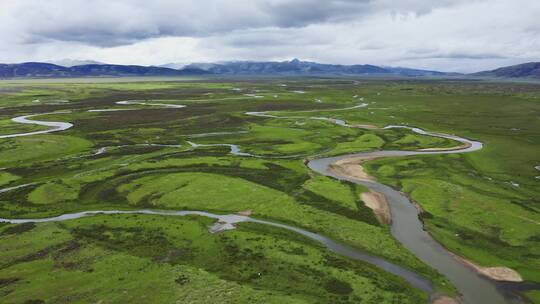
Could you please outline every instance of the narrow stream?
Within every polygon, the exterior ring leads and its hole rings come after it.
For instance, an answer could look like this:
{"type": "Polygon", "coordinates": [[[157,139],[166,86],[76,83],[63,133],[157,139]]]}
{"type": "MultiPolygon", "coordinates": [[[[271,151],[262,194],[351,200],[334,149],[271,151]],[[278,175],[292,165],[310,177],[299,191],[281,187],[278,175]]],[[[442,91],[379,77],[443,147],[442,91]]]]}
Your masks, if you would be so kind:
{"type": "Polygon", "coordinates": [[[65,122],[42,121],[27,119],[32,117],[50,114],[64,114],[70,112],[54,112],[50,113],[45,113],[28,115],[12,118],[13,122],[25,124],[33,124],[37,125],[46,126],[50,129],[37,131],[22,133],[4,135],[0,135],[0,139],[3,138],[9,138],[25,136],[37,135],[66,130],[74,126],[72,123],[65,122]]]}
{"type": "Polygon", "coordinates": [[[302,235],[310,239],[317,241],[331,251],[348,257],[353,259],[367,262],[405,279],[414,287],[430,294],[434,291],[430,281],[409,270],[378,257],[370,255],[364,252],[336,242],[319,234],[285,224],[256,219],[250,217],[234,214],[222,215],[201,211],[169,211],[147,210],[113,210],[101,211],[87,211],[65,214],[56,217],[29,219],[12,219],[0,218],[0,222],[19,224],[33,222],[37,223],[65,221],[103,214],[144,214],[168,216],[179,216],[196,215],[215,219],[218,221],[208,229],[213,233],[233,229],[235,224],[243,222],[250,222],[282,228],[302,235]]]}

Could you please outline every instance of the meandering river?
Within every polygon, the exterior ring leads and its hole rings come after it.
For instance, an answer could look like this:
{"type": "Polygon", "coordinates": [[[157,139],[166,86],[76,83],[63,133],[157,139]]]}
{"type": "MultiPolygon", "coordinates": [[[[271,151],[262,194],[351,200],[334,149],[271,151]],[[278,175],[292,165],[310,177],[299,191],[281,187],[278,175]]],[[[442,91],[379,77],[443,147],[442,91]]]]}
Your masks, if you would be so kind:
{"type": "Polygon", "coordinates": [[[388,202],[392,216],[391,231],[393,236],[421,260],[437,270],[451,281],[461,294],[464,303],[483,303],[502,304],[517,301],[517,299],[504,295],[495,282],[481,276],[472,269],[466,266],[438,243],[423,229],[423,225],[419,218],[417,209],[405,194],[390,187],[377,182],[344,177],[336,174],[329,170],[329,165],[344,158],[355,157],[375,158],[433,154],[460,153],[475,151],[482,148],[482,143],[450,135],[437,134],[429,133],[419,129],[411,128],[415,132],[428,135],[450,138],[466,144],[466,148],[450,151],[431,151],[427,152],[407,151],[378,151],[345,155],[334,157],[317,159],[309,162],[308,166],[313,170],[321,174],[341,180],[345,180],[365,186],[370,189],[383,194],[388,202]]]}
{"type": "Polygon", "coordinates": [[[42,121],[27,119],[32,117],[50,114],[64,114],[70,112],[55,112],[51,113],[45,113],[28,115],[16,117],[12,119],[13,122],[25,124],[33,124],[37,125],[46,126],[50,129],[31,132],[12,134],[4,135],[0,135],[0,139],[3,138],[9,138],[25,136],[37,135],[66,130],[74,126],[72,123],[65,122],[42,121]]]}
{"type": "MultiPolygon", "coordinates": [[[[377,158],[435,154],[465,153],[480,150],[484,145],[480,142],[453,135],[429,132],[419,128],[399,125],[389,125],[383,129],[405,128],[419,134],[449,139],[462,143],[462,145],[453,149],[443,149],[428,151],[395,151],[391,150],[349,154],[335,157],[320,158],[309,161],[308,167],[321,174],[337,179],[360,184],[370,189],[383,194],[388,202],[392,216],[391,232],[394,237],[421,260],[437,270],[451,281],[461,295],[461,300],[467,304],[488,303],[492,304],[521,303],[521,299],[506,288],[507,284],[497,282],[482,276],[460,261],[437,242],[423,228],[423,224],[419,218],[418,210],[405,194],[383,184],[372,181],[350,178],[335,174],[330,170],[329,166],[337,161],[348,158],[363,158],[370,159],[377,158]]],[[[323,117],[285,116],[278,116],[262,112],[248,112],[247,115],[271,118],[299,118],[319,120],[323,119],[344,127],[354,127],[343,120],[323,117]]]]}

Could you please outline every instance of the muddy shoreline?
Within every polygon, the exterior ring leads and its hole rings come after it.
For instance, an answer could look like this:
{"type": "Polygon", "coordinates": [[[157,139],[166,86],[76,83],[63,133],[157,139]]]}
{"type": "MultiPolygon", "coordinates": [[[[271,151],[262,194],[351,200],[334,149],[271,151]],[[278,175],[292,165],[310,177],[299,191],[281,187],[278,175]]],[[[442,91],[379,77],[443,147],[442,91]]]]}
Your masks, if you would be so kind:
{"type": "Polygon", "coordinates": [[[368,208],[372,209],[379,222],[383,224],[387,225],[391,224],[392,217],[389,205],[386,199],[382,194],[375,191],[366,191],[368,192],[363,192],[360,196],[361,199],[365,204],[368,208]]]}

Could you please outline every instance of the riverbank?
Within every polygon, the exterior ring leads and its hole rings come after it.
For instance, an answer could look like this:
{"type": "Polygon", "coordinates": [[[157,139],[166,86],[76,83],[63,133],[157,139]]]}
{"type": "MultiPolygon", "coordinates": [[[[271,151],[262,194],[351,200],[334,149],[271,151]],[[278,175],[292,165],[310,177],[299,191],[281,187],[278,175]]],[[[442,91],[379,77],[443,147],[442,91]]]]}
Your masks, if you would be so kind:
{"type": "MultiPolygon", "coordinates": [[[[357,156],[345,157],[328,165],[328,170],[334,174],[343,178],[364,181],[376,181],[375,177],[368,174],[362,166],[364,162],[380,158],[385,156],[366,155],[368,156],[357,156]]],[[[502,266],[482,267],[462,257],[457,255],[450,251],[447,251],[451,254],[464,265],[472,269],[477,273],[495,281],[516,282],[523,282],[523,279],[519,273],[511,268],[502,266]]],[[[375,214],[381,223],[390,224],[392,221],[390,209],[387,201],[384,195],[375,191],[371,190],[361,194],[361,199],[375,214]]],[[[463,142],[461,145],[448,148],[432,148],[418,150],[428,152],[445,152],[458,151],[471,148],[472,144],[469,142],[463,142]]],[[[425,212],[419,203],[411,201],[419,213],[425,212]]]]}
{"type": "Polygon", "coordinates": [[[432,302],[432,304],[460,304],[462,303],[458,300],[457,299],[446,296],[438,296],[440,297],[436,297],[432,302]]]}
{"type": "Polygon", "coordinates": [[[334,173],[339,176],[361,180],[375,181],[375,178],[371,176],[366,172],[362,166],[362,163],[366,161],[376,159],[376,157],[365,156],[367,157],[356,157],[344,158],[333,163],[329,165],[329,169],[334,173]]]}
{"type": "MultiPolygon", "coordinates": [[[[465,264],[440,244],[426,231],[418,215],[423,211],[413,204],[407,195],[391,187],[379,183],[363,169],[362,163],[371,160],[389,157],[472,152],[482,148],[482,143],[451,135],[436,133],[431,133],[418,128],[412,128],[406,127],[417,133],[431,136],[447,138],[461,142],[461,144],[450,149],[445,148],[426,151],[374,151],[312,160],[307,164],[311,169],[321,174],[363,185],[372,191],[379,193],[386,198],[392,215],[391,229],[393,236],[420,259],[447,277],[458,290],[460,294],[460,301],[464,303],[507,303],[508,294],[501,292],[495,282],[484,279],[477,270],[465,264]]],[[[381,199],[379,195],[376,203],[372,194],[368,194],[367,199],[373,210],[380,206],[381,199]]],[[[446,296],[442,297],[438,296],[435,300],[444,303],[453,303],[454,299],[446,296]]],[[[400,128],[404,126],[389,126],[384,128],[400,128]]]]}
{"type": "Polygon", "coordinates": [[[443,148],[429,148],[421,149],[418,151],[456,151],[470,148],[473,145],[469,142],[465,142],[461,144],[461,145],[453,147],[443,148]]]}
{"type": "Polygon", "coordinates": [[[387,225],[391,224],[392,219],[391,215],[390,208],[386,199],[382,194],[375,191],[369,190],[371,191],[361,193],[360,198],[364,202],[366,206],[373,210],[379,222],[387,225]]]}
{"type": "Polygon", "coordinates": [[[498,281],[509,282],[523,282],[522,276],[516,271],[508,267],[501,266],[497,266],[487,267],[480,266],[462,257],[455,254],[453,255],[465,265],[473,269],[478,273],[490,279],[498,281]]]}

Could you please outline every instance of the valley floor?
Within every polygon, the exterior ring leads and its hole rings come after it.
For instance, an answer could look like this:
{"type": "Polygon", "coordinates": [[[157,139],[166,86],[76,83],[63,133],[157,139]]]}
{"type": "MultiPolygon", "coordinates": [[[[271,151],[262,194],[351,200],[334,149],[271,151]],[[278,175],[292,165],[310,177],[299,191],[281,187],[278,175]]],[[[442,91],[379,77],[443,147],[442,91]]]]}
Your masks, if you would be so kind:
{"type": "MultiPolygon", "coordinates": [[[[431,81],[378,81],[339,79],[297,79],[248,81],[190,80],[85,83],[69,82],[0,82],[0,104],[0,218],[42,218],[80,211],[116,209],[199,210],[228,214],[249,210],[252,217],[290,225],[321,234],[336,241],[412,270],[433,283],[436,295],[456,296],[456,290],[447,279],[407,250],[393,237],[384,204],[363,186],[317,174],[304,165],[305,160],[373,150],[413,150],[456,147],[457,141],[418,134],[406,129],[380,129],[388,125],[406,125],[478,140],[485,144],[482,150],[464,154],[422,155],[364,160],[362,174],[403,191],[421,207],[425,229],[448,250],[482,267],[509,267],[528,283],[540,283],[540,189],[538,152],[540,148],[540,86],[529,84],[503,84],[431,81]],[[49,126],[13,122],[13,117],[42,113],[31,120],[69,122],[74,126],[58,132],[3,138],[10,134],[45,131],[49,126]],[[251,111],[264,115],[245,115],[251,111]]],[[[282,229],[253,223],[237,223],[236,229],[214,234],[207,231],[215,221],[197,216],[175,218],[156,215],[116,214],[45,223],[3,224],[0,228],[0,296],[9,303],[121,302],[266,303],[428,303],[430,295],[411,286],[408,282],[368,263],[332,253],[318,243],[282,229]]],[[[540,304],[539,291],[526,291],[523,295],[540,304]]]]}

